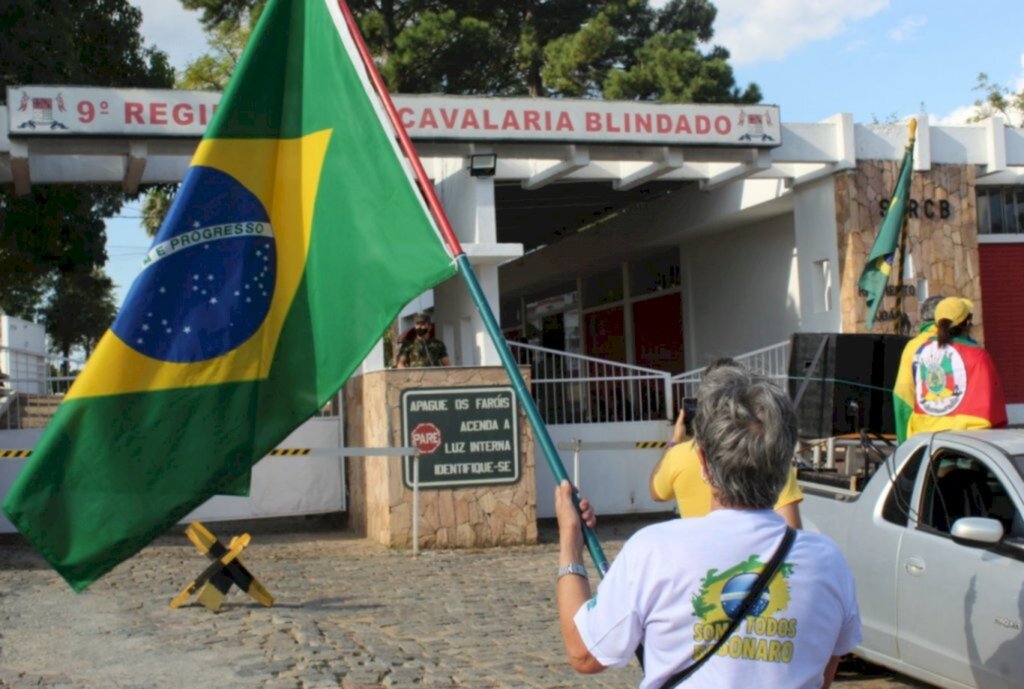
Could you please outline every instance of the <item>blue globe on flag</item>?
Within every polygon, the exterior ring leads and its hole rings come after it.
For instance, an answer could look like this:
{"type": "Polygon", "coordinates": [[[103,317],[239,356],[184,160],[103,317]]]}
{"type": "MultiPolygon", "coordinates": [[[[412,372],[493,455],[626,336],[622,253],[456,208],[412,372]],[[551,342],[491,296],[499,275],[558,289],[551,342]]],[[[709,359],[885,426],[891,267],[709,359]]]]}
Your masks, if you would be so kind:
{"type": "MultiPolygon", "coordinates": [[[[721,605],[723,609],[730,618],[735,618],[748,594],[758,577],[758,573],[744,573],[731,578],[723,587],[721,595],[721,605]]],[[[766,610],[770,601],[770,592],[767,586],[762,592],[760,597],[754,603],[748,615],[759,616],[766,610]]]]}
{"type": "Polygon", "coordinates": [[[210,167],[196,166],[189,169],[178,196],[191,201],[187,203],[175,203],[148,253],[143,270],[134,283],[111,329],[121,340],[140,353],[162,361],[186,363],[205,361],[229,352],[248,340],[260,327],[269,311],[277,273],[277,254],[273,231],[266,209],[252,193],[230,175],[210,167]]]}

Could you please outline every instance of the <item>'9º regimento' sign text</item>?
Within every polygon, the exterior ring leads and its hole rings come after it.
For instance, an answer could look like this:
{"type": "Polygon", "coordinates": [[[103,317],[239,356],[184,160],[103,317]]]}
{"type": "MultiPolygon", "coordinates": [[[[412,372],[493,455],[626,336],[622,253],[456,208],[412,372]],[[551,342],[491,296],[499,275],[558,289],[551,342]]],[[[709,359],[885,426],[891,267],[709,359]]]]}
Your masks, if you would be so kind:
{"type": "MultiPolygon", "coordinates": [[[[432,488],[515,483],[520,479],[520,463],[518,439],[518,410],[513,390],[509,387],[476,387],[408,390],[402,394],[403,432],[405,444],[420,449],[419,481],[421,488],[432,488]]],[[[413,483],[412,458],[405,458],[404,481],[409,488],[413,483]]]]}

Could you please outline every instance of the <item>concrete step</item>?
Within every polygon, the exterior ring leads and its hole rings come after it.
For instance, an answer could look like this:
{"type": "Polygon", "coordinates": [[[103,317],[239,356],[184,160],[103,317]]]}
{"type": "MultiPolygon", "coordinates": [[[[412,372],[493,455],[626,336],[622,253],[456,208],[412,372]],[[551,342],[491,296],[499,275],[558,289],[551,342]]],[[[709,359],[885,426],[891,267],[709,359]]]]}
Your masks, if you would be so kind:
{"type": "Polygon", "coordinates": [[[62,402],[64,396],[52,395],[25,395],[21,397],[23,405],[40,407],[55,408],[62,402]]]}
{"type": "Polygon", "coordinates": [[[54,395],[39,395],[30,394],[22,395],[19,401],[21,409],[19,427],[29,429],[44,428],[48,425],[63,397],[54,395]]]}
{"type": "Polygon", "coordinates": [[[43,414],[52,415],[57,410],[57,405],[41,405],[28,403],[30,404],[22,404],[21,408],[25,413],[43,414]]]}
{"type": "Polygon", "coordinates": [[[20,424],[20,428],[25,429],[29,429],[46,428],[50,420],[50,417],[22,417],[20,424]]]}

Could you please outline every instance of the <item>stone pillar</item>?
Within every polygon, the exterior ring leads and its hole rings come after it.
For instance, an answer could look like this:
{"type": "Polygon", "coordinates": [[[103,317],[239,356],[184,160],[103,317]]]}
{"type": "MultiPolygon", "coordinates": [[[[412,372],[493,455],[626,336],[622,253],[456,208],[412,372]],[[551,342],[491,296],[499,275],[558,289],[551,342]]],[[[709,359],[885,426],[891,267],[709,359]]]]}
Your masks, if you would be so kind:
{"type": "MultiPolygon", "coordinates": [[[[913,262],[914,276],[905,279],[904,284],[914,289],[904,295],[902,309],[909,316],[915,332],[919,323],[917,286],[926,281],[928,295],[962,296],[972,300],[975,306],[972,336],[983,342],[982,305],[978,251],[975,177],[976,167],[969,165],[934,165],[930,170],[914,172],[911,181],[912,212],[906,227],[908,260],[913,262]]],[[[865,327],[867,311],[865,298],[859,294],[858,283],[866,259],[882,221],[880,202],[889,198],[895,186],[900,161],[867,161],[859,161],[856,170],[835,177],[836,219],[841,288],[842,331],[847,333],[868,332],[865,327]]],[[[894,333],[894,323],[876,318],[872,333],[894,333]]],[[[886,296],[879,310],[880,314],[895,307],[896,296],[886,296]]],[[[894,288],[898,281],[898,255],[888,284],[894,288]]]]}
{"type": "MultiPolygon", "coordinates": [[[[419,537],[421,548],[477,547],[501,545],[534,544],[537,540],[536,505],[536,485],[532,432],[524,414],[519,412],[520,479],[513,484],[432,489],[422,489],[420,493],[419,537]]],[[[438,368],[396,369],[368,373],[350,380],[345,386],[346,444],[355,447],[399,447],[404,445],[402,434],[402,393],[406,390],[420,388],[449,388],[510,385],[506,372],[500,367],[438,368]]],[[[379,457],[348,458],[346,464],[350,524],[357,532],[390,547],[412,547],[412,491],[403,484],[403,457],[379,457]]]]}

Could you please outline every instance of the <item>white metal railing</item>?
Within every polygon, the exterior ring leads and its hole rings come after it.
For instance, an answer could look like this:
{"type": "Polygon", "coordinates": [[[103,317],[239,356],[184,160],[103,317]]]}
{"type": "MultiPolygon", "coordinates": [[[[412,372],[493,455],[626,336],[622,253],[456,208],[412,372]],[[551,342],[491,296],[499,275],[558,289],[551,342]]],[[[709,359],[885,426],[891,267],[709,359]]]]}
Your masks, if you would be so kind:
{"type": "MultiPolygon", "coordinates": [[[[786,340],[766,347],[733,357],[738,362],[744,365],[751,370],[762,374],[777,381],[785,389],[788,379],[788,373],[790,353],[790,341],[786,340]]],[[[703,367],[676,375],[671,380],[673,395],[677,409],[681,404],[682,399],[696,397],[697,390],[706,367],[703,367]]]]}
{"type": "MultiPolygon", "coordinates": [[[[700,368],[673,376],[668,372],[510,341],[508,345],[519,366],[530,366],[534,398],[545,421],[550,424],[569,424],[660,420],[671,418],[683,398],[695,397],[704,369],[700,368]]],[[[64,395],[84,364],[84,360],[36,353],[0,346],[0,367],[9,377],[0,388],[0,428],[16,428],[26,394],[64,395]],[[60,375],[66,369],[71,375],[60,375]]],[[[734,357],[737,361],[786,385],[791,342],[785,341],[734,357]]],[[[336,417],[344,414],[341,393],[316,414],[321,417],[336,417]]]]}
{"type": "Polygon", "coordinates": [[[9,390],[31,395],[60,395],[66,392],[86,362],[83,357],[67,357],[0,345],[0,370],[7,378],[4,382],[9,390]]]}
{"type": "Polygon", "coordinates": [[[61,396],[67,392],[84,363],[84,357],[67,357],[0,345],[0,371],[4,375],[0,383],[0,429],[8,430],[20,428],[23,415],[32,396],[61,396]]]}
{"type": "Polygon", "coordinates": [[[509,341],[508,344],[519,366],[530,366],[533,395],[543,419],[550,424],[567,424],[662,420],[669,417],[671,399],[670,374],[652,369],[549,349],[533,345],[509,341]]]}

